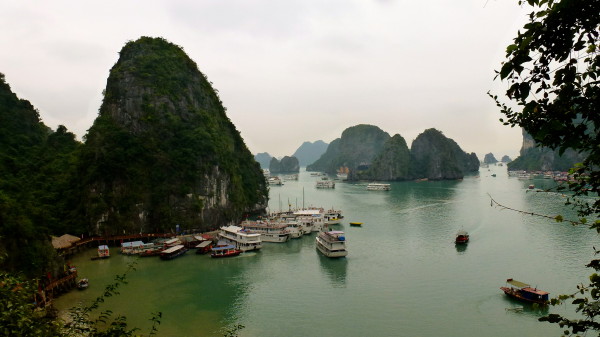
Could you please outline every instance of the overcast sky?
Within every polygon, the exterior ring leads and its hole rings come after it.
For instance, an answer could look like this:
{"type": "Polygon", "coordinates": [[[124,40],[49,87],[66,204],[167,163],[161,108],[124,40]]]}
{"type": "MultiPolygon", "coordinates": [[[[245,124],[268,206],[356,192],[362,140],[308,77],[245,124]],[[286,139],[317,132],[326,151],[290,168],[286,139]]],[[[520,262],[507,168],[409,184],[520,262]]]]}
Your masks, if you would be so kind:
{"type": "Polygon", "coordinates": [[[405,138],[409,146],[416,136],[428,128],[437,128],[468,152],[476,152],[481,161],[486,153],[492,152],[498,160],[502,155],[517,156],[522,140],[520,129],[504,126],[497,120],[502,117],[494,103],[485,93],[489,90],[502,95],[506,85],[493,80],[495,69],[499,69],[505,49],[525,21],[530,8],[520,8],[515,0],[288,0],[42,1],[4,0],[0,4],[0,71],[20,98],[29,100],[39,111],[44,123],[54,129],[61,123],[81,139],[96,118],[110,69],[118,59],[118,53],[126,42],[143,36],[162,37],[182,47],[218,90],[229,116],[253,153],[267,152],[275,156],[291,155],[305,141],[323,140],[328,143],[339,137],[344,129],[357,124],[373,124],[392,135],[398,133],[405,138]]]}

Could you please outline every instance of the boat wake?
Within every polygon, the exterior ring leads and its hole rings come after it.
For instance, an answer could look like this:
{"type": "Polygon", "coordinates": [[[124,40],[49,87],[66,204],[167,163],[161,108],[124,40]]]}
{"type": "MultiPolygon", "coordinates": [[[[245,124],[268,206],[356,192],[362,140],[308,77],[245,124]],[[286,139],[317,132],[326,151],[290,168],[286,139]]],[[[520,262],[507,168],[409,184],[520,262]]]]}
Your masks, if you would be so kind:
{"type": "Polygon", "coordinates": [[[442,200],[442,201],[434,203],[422,205],[415,207],[403,209],[397,211],[395,212],[401,214],[408,213],[418,210],[443,205],[457,203],[460,201],[442,200]]]}

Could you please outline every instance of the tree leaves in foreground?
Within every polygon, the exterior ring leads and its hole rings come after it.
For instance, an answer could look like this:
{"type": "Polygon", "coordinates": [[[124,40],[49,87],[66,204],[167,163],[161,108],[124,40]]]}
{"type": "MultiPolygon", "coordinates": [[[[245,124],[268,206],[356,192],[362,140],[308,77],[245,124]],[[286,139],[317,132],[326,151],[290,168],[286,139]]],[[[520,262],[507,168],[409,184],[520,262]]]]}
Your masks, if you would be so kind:
{"type": "MultiPolygon", "coordinates": [[[[570,170],[576,179],[568,187],[577,196],[597,195],[600,190],[600,115],[598,111],[600,104],[600,91],[598,87],[600,76],[600,0],[520,0],[519,5],[528,4],[534,9],[529,15],[529,21],[506,50],[506,59],[497,75],[509,85],[506,94],[508,102],[504,102],[496,96],[490,94],[506,118],[499,120],[510,127],[520,126],[531,135],[538,145],[558,149],[561,154],[569,148],[585,155],[585,160],[570,170]]],[[[573,294],[562,295],[552,300],[553,306],[569,300],[583,317],[569,319],[557,314],[551,314],[539,320],[560,325],[566,335],[578,335],[593,331],[600,331],[600,324],[594,321],[600,314],[600,276],[594,272],[588,285],[579,285],[573,294]]],[[[594,203],[580,202],[575,204],[580,216],[597,219],[600,214],[600,197],[594,203]]],[[[599,221],[584,220],[579,223],[585,223],[600,233],[599,221]]],[[[586,266],[600,271],[600,260],[595,259],[586,266]]]]}

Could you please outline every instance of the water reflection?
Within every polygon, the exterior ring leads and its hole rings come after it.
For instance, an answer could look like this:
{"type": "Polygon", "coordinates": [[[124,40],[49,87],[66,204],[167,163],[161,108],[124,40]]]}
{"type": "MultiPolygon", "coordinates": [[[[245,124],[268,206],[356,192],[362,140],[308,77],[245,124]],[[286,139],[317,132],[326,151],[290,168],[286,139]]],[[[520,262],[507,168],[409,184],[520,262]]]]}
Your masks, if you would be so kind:
{"type": "Polygon", "coordinates": [[[549,305],[541,305],[533,303],[525,303],[507,296],[503,296],[503,301],[508,305],[505,309],[507,313],[511,313],[521,315],[540,317],[549,314],[549,305]]]}
{"type": "Polygon", "coordinates": [[[462,254],[464,254],[468,246],[467,244],[455,244],[455,246],[457,253],[462,254]]]}
{"type": "Polygon", "coordinates": [[[335,287],[344,288],[346,287],[347,267],[348,260],[345,258],[330,258],[326,257],[319,253],[318,256],[319,260],[323,273],[329,277],[331,281],[331,285],[335,287]]]}

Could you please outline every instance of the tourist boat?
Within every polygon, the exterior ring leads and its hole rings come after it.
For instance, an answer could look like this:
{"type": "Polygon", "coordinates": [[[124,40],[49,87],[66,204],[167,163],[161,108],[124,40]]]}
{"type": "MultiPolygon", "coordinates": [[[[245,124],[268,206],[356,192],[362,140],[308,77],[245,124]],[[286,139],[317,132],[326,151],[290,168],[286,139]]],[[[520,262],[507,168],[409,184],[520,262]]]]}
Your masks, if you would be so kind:
{"type": "Polygon", "coordinates": [[[469,235],[466,231],[462,230],[460,231],[458,231],[455,237],[455,243],[458,244],[464,244],[468,242],[469,240],[469,235]]]}
{"type": "Polygon", "coordinates": [[[230,243],[243,252],[254,250],[258,250],[262,248],[261,234],[257,233],[253,233],[238,226],[230,225],[232,226],[227,226],[221,227],[219,234],[219,238],[225,240],[230,243]]]}
{"type": "Polygon", "coordinates": [[[341,223],[341,219],[343,218],[341,210],[337,210],[331,209],[324,212],[324,217],[326,225],[334,225],[339,224],[341,223]]]}
{"type": "Polygon", "coordinates": [[[335,188],[335,182],[331,180],[321,180],[316,182],[316,188],[319,189],[330,189],[335,188]]]}
{"type": "Polygon", "coordinates": [[[177,245],[166,249],[161,252],[160,253],[160,258],[165,260],[169,260],[175,258],[184,254],[187,250],[184,245],[177,245]]]}
{"type": "Polygon", "coordinates": [[[362,226],[363,223],[361,222],[350,222],[349,224],[352,226],[362,226]]]}
{"type": "Polygon", "coordinates": [[[87,278],[83,278],[78,281],[77,282],[77,288],[80,290],[84,290],[88,288],[89,284],[89,280],[87,278]]]}
{"type": "Polygon", "coordinates": [[[283,185],[283,184],[281,180],[278,176],[276,176],[268,178],[268,184],[271,185],[283,185]]]}
{"type": "Polygon", "coordinates": [[[91,258],[92,260],[109,258],[110,257],[110,253],[109,248],[107,245],[100,245],[98,248],[97,253],[98,255],[94,257],[91,258]]]}
{"type": "Polygon", "coordinates": [[[134,241],[130,242],[125,242],[121,243],[121,253],[125,255],[133,255],[141,253],[144,249],[144,242],[140,241],[134,241]]]}
{"type": "Polygon", "coordinates": [[[517,299],[523,301],[540,304],[548,304],[549,300],[548,297],[549,293],[532,287],[528,284],[508,278],[505,282],[511,285],[510,287],[499,287],[505,294],[509,296],[517,299]]]}
{"type": "Polygon", "coordinates": [[[391,190],[391,188],[390,184],[380,183],[369,183],[367,186],[367,190],[372,190],[387,191],[391,190]]]}
{"type": "Polygon", "coordinates": [[[196,254],[205,254],[211,251],[212,245],[212,241],[208,240],[206,240],[199,243],[199,244],[195,246],[196,250],[196,254]]]}
{"type": "Polygon", "coordinates": [[[175,246],[180,245],[183,243],[177,238],[173,238],[165,241],[163,243],[164,248],[169,248],[175,246]]]}
{"type": "Polygon", "coordinates": [[[232,245],[229,245],[225,246],[221,246],[213,247],[211,250],[211,258],[216,258],[238,256],[242,251],[235,248],[236,247],[232,245]]]}
{"type": "Polygon", "coordinates": [[[321,208],[311,208],[307,209],[298,210],[293,213],[298,221],[303,221],[306,227],[310,229],[311,232],[318,232],[322,230],[326,225],[324,214],[324,210],[321,208]]]}
{"type": "Polygon", "coordinates": [[[321,232],[317,235],[316,240],[316,246],[319,251],[324,255],[328,257],[345,257],[347,254],[346,247],[346,243],[345,239],[344,232],[340,231],[329,231],[327,232],[321,232]]]}
{"type": "Polygon", "coordinates": [[[305,234],[303,225],[299,222],[294,220],[289,220],[285,222],[286,227],[284,228],[288,231],[290,239],[294,239],[302,237],[305,234]]]}
{"type": "Polygon", "coordinates": [[[150,244],[146,244],[143,249],[139,254],[140,257],[148,257],[160,255],[160,254],[164,249],[162,245],[150,244]]]}
{"type": "Polygon", "coordinates": [[[263,242],[274,242],[278,243],[287,242],[289,239],[289,233],[286,228],[287,224],[279,222],[255,221],[247,221],[249,220],[241,222],[241,227],[248,231],[252,233],[259,233],[263,242]]]}

